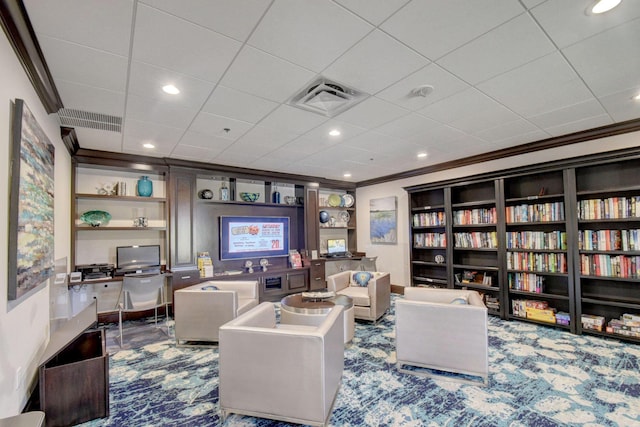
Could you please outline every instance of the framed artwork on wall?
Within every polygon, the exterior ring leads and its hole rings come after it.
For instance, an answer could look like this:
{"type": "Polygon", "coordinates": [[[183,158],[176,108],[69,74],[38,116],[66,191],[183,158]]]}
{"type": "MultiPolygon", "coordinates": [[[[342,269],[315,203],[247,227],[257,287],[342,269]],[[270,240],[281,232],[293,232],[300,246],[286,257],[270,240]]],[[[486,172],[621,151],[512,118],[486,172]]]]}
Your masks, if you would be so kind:
{"type": "Polygon", "coordinates": [[[54,147],[23,100],[15,99],[12,123],[11,165],[9,213],[8,298],[9,308],[14,307],[36,291],[45,286],[54,269],[54,147]]]}
{"type": "Polygon", "coordinates": [[[384,197],[386,198],[370,199],[370,239],[372,244],[397,244],[397,196],[384,197]]]}

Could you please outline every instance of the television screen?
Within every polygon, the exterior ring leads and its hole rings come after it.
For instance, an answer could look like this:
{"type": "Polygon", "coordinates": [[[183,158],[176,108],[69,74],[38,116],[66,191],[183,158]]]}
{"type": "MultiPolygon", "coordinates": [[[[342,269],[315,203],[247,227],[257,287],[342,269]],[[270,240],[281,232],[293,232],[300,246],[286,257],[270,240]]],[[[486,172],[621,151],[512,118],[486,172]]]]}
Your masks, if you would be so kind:
{"type": "Polygon", "coordinates": [[[334,256],[345,255],[347,250],[346,247],[346,239],[327,239],[327,255],[334,256]]]}
{"type": "Polygon", "coordinates": [[[116,274],[147,273],[160,273],[161,262],[160,259],[160,245],[142,245],[140,246],[125,246],[116,248],[116,274]]]}
{"type": "Polygon", "coordinates": [[[260,257],[271,257],[288,256],[289,248],[289,217],[275,217],[221,216],[220,221],[220,260],[241,259],[260,257]]]}

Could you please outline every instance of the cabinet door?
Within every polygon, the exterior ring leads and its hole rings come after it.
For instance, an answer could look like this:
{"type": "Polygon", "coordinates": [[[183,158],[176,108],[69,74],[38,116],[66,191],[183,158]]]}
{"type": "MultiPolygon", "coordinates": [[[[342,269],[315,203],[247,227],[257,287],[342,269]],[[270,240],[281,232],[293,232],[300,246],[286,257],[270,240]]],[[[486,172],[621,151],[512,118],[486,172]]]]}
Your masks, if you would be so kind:
{"type": "Polygon", "coordinates": [[[181,172],[172,172],[170,176],[171,200],[171,213],[170,250],[171,254],[170,258],[171,268],[182,267],[195,266],[196,255],[194,251],[193,232],[193,209],[195,186],[195,175],[181,172]]]}
{"type": "Polygon", "coordinates": [[[315,259],[317,260],[311,260],[310,267],[310,290],[315,290],[327,288],[326,287],[325,264],[325,260],[315,259]]]}
{"type": "Polygon", "coordinates": [[[308,270],[301,270],[303,271],[290,272],[286,274],[287,282],[287,286],[289,291],[296,292],[301,292],[307,290],[307,278],[308,270]]]}

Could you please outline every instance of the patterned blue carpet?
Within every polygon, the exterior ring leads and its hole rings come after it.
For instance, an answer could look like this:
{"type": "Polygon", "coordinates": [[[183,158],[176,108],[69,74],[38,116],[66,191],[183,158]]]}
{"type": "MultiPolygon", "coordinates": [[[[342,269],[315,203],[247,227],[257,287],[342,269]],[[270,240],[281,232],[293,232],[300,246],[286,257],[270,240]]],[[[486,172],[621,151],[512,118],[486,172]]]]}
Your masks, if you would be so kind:
{"type": "MultiPolygon", "coordinates": [[[[589,336],[578,336],[552,328],[514,321],[508,322],[490,316],[490,375],[488,388],[397,373],[395,364],[393,303],[392,310],[376,325],[357,322],[354,341],[345,350],[345,369],[342,384],[330,422],[332,426],[510,426],[640,426],[640,346],[589,336]]],[[[153,331],[142,336],[157,342],[115,352],[110,347],[110,418],[90,421],[81,426],[220,426],[218,406],[217,347],[201,348],[177,348],[167,335],[153,331]]],[[[291,424],[231,414],[225,425],[230,427],[263,426],[293,426],[291,424]]],[[[127,325],[128,331],[143,328],[132,323],[127,325]]],[[[113,341],[114,330],[107,332],[113,341]]]]}

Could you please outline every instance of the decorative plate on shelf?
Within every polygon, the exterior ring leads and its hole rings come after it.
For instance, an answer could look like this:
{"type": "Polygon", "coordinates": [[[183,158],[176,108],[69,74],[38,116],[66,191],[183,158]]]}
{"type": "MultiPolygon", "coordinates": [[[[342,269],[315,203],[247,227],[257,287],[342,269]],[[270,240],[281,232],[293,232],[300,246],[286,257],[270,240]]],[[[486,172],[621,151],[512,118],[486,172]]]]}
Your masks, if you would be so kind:
{"type": "Polygon", "coordinates": [[[108,223],[112,216],[107,212],[98,210],[92,210],[84,213],[79,217],[83,222],[88,224],[93,227],[97,227],[108,223]]]}
{"type": "Polygon", "coordinates": [[[338,219],[343,222],[346,223],[348,223],[350,219],[350,214],[346,211],[340,211],[338,215],[338,219]]]}
{"type": "Polygon", "coordinates": [[[354,203],[354,198],[352,195],[348,194],[344,194],[342,197],[343,205],[345,207],[352,207],[354,203]]]}
{"type": "Polygon", "coordinates": [[[340,195],[336,194],[330,194],[328,198],[328,205],[331,207],[338,207],[341,205],[342,201],[342,199],[340,195]]]}

